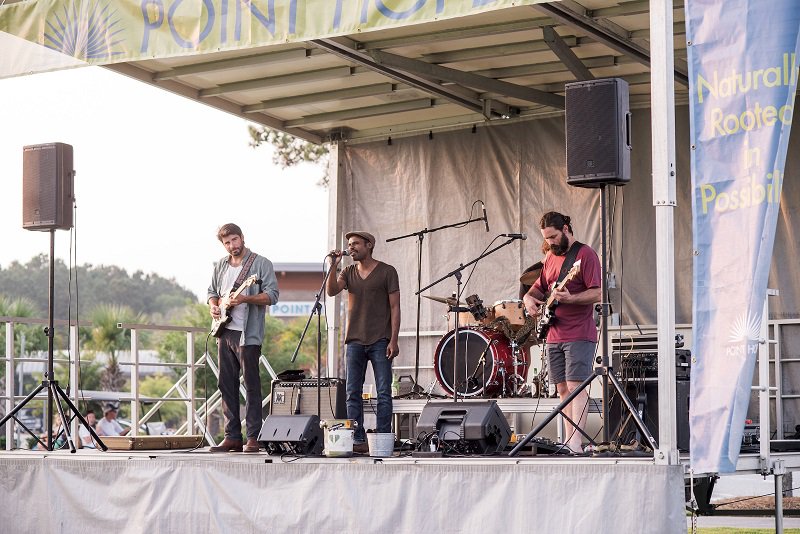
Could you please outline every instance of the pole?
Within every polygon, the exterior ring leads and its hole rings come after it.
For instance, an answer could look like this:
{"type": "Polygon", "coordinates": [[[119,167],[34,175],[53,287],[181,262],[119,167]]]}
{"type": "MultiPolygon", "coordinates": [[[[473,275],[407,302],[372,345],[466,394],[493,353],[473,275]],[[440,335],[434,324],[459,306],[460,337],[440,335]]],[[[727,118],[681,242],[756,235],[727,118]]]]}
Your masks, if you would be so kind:
{"type": "MultiPolygon", "coordinates": [[[[54,262],[55,236],[55,229],[50,229],[50,238],[49,289],[48,298],[49,316],[46,334],[48,338],[48,356],[47,369],[45,380],[49,382],[54,380],[54,367],[53,363],[54,355],[54,262]]],[[[53,434],[52,422],[53,410],[53,391],[49,386],[47,389],[47,405],[45,410],[47,437],[48,441],[47,446],[47,451],[53,451],[54,444],[55,440],[53,434]]],[[[66,427],[66,422],[62,420],[62,425],[66,427]]]]}

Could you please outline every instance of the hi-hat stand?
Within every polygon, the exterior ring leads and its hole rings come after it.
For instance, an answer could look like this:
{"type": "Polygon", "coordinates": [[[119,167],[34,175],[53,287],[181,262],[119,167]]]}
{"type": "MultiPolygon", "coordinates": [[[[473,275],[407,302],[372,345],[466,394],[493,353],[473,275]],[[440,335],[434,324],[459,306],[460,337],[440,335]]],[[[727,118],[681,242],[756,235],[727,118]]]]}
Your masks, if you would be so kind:
{"type": "Polygon", "coordinates": [[[479,218],[470,219],[456,223],[449,224],[429,229],[425,228],[419,231],[386,239],[386,243],[415,236],[418,238],[417,255],[417,290],[415,294],[417,298],[416,331],[415,332],[415,366],[412,390],[407,396],[411,396],[415,397],[424,396],[424,391],[419,385],[420,337],[421,293],[421,275],[422,259],[423,241],[426,234],[435,232],[443,229],[455,227],[460,227],[473,222],[486,221],[488,230],[488,221],[486,218],[484,208],[484,216],[479,218]]]}
{"type": "Polygon", "coordinates": [[[54,436],[52,424],[53,414],[53,407],[55,404],[61,423],[59,434],[63,431],[71,453],[76,453],[76,448],[70,430],[70,424],[73,418],[67,418],[62,401],[72,413],[89,432],[99,448],[106,452],[107,447],[66,394],[59,386],[54,374],[54,280],[55,262],[54,257],[55,229],[50,229],[50,245],[48,326],[44,329],[48,339],[48,351],[47,370],[41,384],[34,389],[28,396],[9,412],[0,422],[0,428],[11,418],[28,433],[35,438],[40,445],[50,451],[54,451],[54,444],[58,436],[54,436]],[[33,433],[26,425],[17,418],[16,414],[40,393],[43,389],[47,389],[47,402],[45,411],[47,443],[43,442],[41,438],[33,433]]]}
{"type": "Polygon", "coordinates": [[[553,420],[559,413],[582,435],[588,439],[590,443],[595,444],[594,440],[563,412],[564,408],[572,402],[583,390],[587,388],[596,377],[601,376],[603,389],[602,394],[603,442],[609,443],[608,407],[609,389],[607,385],[611,384],[624,404],[635,424],[654,452],[657,447],[657,443],[651,432],[647,428],[632,402],[626,394],[624,388],[615,375],[608,354],[608,318],[610,306],[606,301],[607,295],[607,246],[606,242],[607,226],[606,204],[607,184],[600,186],[601,198],[601,302],[600,309],[601,344],[600,348],[601,366],[595,369],[594,373],[585,380],[573,391],[538,425],[531,430],[510,452],[508,456],[515,456],[524,447],[553,420]]]}

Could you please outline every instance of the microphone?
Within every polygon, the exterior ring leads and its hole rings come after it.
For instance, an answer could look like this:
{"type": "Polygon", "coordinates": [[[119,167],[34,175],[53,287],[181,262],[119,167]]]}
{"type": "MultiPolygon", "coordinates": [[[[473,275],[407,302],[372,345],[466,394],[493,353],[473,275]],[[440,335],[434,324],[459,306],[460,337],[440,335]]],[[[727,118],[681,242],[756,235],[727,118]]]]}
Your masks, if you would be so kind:
{"type": "MultiPolygon", "coordinates": [[[[349,256],[350,254],[349,250],[343,250],[341,253],[342,256],[349,256]]],[[[327,255],[330,256],[334,256],[333,252],[327,255]]]]}
{"type": "Polygon", "coordinates": [[[498,234],[502,237],[506,237],[514,239],[526,240],[527,238],[526,234],[522,233],[506,233],[502,234],[498,234]]]}
{"type": "Polygon", "coordinates": [[[483,217],[485,224],[486,231],[487,233],[490,231],[489,228],[487,215],[485,205],[481,200],[482,206],[483,217]]]}

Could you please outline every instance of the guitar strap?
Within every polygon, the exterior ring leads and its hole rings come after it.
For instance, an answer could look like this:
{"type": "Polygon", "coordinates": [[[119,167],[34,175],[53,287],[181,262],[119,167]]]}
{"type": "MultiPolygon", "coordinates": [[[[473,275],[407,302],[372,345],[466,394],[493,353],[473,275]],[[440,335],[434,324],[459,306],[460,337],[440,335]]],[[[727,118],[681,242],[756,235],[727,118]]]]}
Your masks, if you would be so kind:
{"type": "Polygon", "coordinates": [[[558,278],[554,285],[560,283],[565,277],[575,262],[577,258],[578,253],[583,244],[577,241],[575,241],[572,246],[567,253],[558,278]]]}
{"type": "Polygon", "coordinates": [[[235,281],[231,290],[234,291],[239,288],[239,287],[247,276],[252,265],[257,255],[257,254],[252,251],[243,265],[242,269],[239,275],[235,281]]]}

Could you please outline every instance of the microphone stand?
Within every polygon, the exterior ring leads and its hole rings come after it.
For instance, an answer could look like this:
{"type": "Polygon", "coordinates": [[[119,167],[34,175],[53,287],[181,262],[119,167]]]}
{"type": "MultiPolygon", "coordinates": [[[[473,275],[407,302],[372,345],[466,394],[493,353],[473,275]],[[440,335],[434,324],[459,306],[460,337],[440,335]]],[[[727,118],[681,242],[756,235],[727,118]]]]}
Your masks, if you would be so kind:
{"type": "Polygon", "coordinates": [[[424,391],[418,384],[420,353],[420,326],[421,304],[421,274],[423,241],[426,234],[435,232],[443,229],[462,226],[474,222],[478,222],[486,220],[485,216],[480,218],[470,219],[456,223],[449,224],[429,229],[425,228],[419,231],[386,239],[387,243],[415,236],[418,238],[417,245],[417,290],[415,294],[417,298],[417,308],[415,338],[415,366],[412,390],[408,395],[411,396],[424,395],[424,391]]]}
{"type": "Polygon", "coordinates": [[[303,331],[290,361],[294,363],[298,354],[310,324],[313,317],[316,313],[317,319],[317,357],[316,361],[317,369],[317,378],[316,382],[317,394],[317,415],[321,420],[321,347],[322,343],[321,334],[321,312],[322,308],[321,301],[321,297],[325,289],[327,280],[333,268],[324,269],[325,262],[323,260],[323,265],[324,277],[320,288],[315,297],[315,302],[310,313],[303,331]]]}
{"type": "MultiPolygon", "coordinates": [[[[461,292],[461,283],[462,271],[466,268],[502,248],[510,244],[521,237],[511,237],[505,242],[483,253],[479,256],[465,264],[460,264],[457,268],[417,291],[416,294],[419,298],[421,292],[430,288],[450,277],[455,277],[457,286],[456,299],[453,307],[457,309],[460,302],[461,292]]],[[[458,394],[456,384],[456,375],[458,356],[459,314],[455,313],[454,346],[453,369],[453,394],[454,402],[458,401],[458,394]]],[[[464,397],[467,393],[467,386],[465,385],[464,397]]],[[[476,220],[483,220],[482,218],[476,220]]]]}

